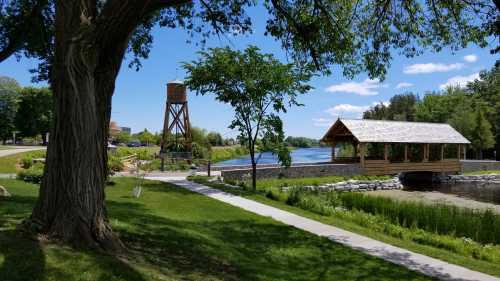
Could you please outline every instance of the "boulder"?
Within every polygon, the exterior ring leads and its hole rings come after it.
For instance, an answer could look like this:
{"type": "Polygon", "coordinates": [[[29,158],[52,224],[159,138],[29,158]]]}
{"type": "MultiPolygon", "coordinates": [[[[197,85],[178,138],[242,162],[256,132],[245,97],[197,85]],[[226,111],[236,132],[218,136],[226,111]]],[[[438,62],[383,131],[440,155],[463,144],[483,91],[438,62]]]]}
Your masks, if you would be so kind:
{"type": "Polygon", "coordinates": [[[9,197],[11,196],[9,192],[4,187],[0,185],[0,197],[9,197]]]}

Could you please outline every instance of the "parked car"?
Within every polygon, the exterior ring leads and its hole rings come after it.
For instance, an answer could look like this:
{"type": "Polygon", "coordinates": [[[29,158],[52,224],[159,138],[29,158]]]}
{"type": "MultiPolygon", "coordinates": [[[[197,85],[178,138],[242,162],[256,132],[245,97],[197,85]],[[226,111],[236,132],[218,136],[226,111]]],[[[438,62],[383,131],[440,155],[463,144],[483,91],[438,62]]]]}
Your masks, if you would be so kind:
{"type": "Polygon", "coordinates": [[[127,146],[130,147],[139,147],[141,146],[141,142],[139,141],[132,141],[128,143],[127,146]]]}

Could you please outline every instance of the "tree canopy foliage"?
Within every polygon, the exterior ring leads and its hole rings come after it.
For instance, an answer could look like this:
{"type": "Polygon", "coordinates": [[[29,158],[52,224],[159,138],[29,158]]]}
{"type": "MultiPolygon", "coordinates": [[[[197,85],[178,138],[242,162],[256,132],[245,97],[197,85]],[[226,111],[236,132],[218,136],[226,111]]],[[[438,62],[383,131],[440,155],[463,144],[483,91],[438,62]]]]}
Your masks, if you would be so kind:
{"type": "Polygon", "coordinates": [[[44,138],[44,143],[47,141],[46,136],[49,132],[52,124],[53,114],[53,101],[52,92],[47,88],[41,88],[25,87],[19,93],[19,107],[16,116],[15,122],[16,128],[23,137],[34,137],[41,134],[44,138]]]}
{"type": "Polygon", "coordinates": [[[12,136],[12,134],[15,129],[15,118],[18,107],[19,91],[21,88],[17,82],[17,81],[11,78],[2,76],[0,79],[0,139],[5,143],[6,139],[12,136]]]}
{"type": "MultiPolygon", "coordinates": [[[[265,0],[264,5],[269,15],[266,25],[266,34],[277,38],[295,61],[303,67],[313,67],[329,74],[331,65],[343,65],[343,75],[350,77],[365,70],[372,77],[383,77],[392,58],[391,51],[395,49],[406,56],[412,57],[430,48],[438,51],[447,46],[455,50],[466,46],[472,42],[484,47],[488,36],[500,37],[500,22],[498,14],[500,3],[495,0],[457,1],[434,0],[428,1],[411,0],[357,1],[343,0],[333,1],[317,0],[297,1],[265,0]]],[[[208,36],[215,34],[221,35],[229,33],[243,34],[251,31],[252,21],[245,11],[258,3],[253,0],[226,1],[222,0],[208,1],[202,0],[198,1],[180,0],[166,1],[160,0],[131,2],[110,0],[82,1],[80,9],[84,11],[79,19],[82,25],[92,26],[95,32],[106,31],[106,26],[113,20],[112,15],[127,16],[133,31],[128,42],[129,66],[140,67],[142,59],[148,58],[153,42],[152,29],[156,26],[171,28],[182,28],[188,31],[192,40],[203,44],[208,36]]],[[[55,12],[58,4],[64,3],[54,0],[8,0],[0,2],[0,43],[0,62],[14,54],[41,59],[41,66],[32,71],[39,73],[38,79],[49,79],[51,66],[54,59],[55,12]]],[[[105,39],[112,41],[117,34],[105,39]]],[[[129,28],[123,23],[123,29],[129,28]]]]}
{"type": "Polygon", "coordinates": [[[312,88],[306,84],[312,76],[297,69],[291,64],[284,64],[279,61],[269,54],[261,54],[257,47],[251,46],[241,52],[225,48],[211,49],[207,52],[200,52],[201,59],[184,64],[188,76],[186,82],[189,88],[202,95],[214,94],[216,100],[230,105],[234,110],[234,117],[228,128],[238,130],[240,142],[246,144],[249,150],[253,168],[253,184],[255,188],[255,167],[258,161],[255,155],[257,142],[260,140],[265,149],[277,154],[281,162],[289,165],[290,161],[288,150],[284,144],[284,138],[283,124],[278,114],[287,112],[287,107],[300,105],[297,101],[297,95],[306,93],[312,88]]]}

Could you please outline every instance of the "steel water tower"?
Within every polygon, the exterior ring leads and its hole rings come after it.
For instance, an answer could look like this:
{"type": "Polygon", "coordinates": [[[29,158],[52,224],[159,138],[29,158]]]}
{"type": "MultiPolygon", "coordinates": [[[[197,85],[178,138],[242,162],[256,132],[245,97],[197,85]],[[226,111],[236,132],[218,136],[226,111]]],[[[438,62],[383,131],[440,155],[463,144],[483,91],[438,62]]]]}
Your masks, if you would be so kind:
{"type": "Polygon", "coordinates": [[[162,159],[166,158],[183,159],[192,159],[192,136],[190,123],[189,119],[186,87],[182,81],[175,80],[167,83],[167,98],[165,115],[161,147],[161,151],[162,159]]]}

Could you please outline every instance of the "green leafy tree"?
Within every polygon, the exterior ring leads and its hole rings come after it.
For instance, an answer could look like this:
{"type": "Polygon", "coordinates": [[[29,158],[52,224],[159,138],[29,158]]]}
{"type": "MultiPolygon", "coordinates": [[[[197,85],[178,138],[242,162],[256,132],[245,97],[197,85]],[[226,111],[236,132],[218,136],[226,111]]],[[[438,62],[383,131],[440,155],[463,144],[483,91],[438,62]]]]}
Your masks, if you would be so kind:
{"type": "Polygon", "coordinates": [[[379,103],[370,108],[366,111],[363,114],[363,119],[386,120],[389,120],[389,111],[388,106],[387,106],[383,103],[379,103]]]}
{"type": "Polygon", "coordinates": [[[484,149],[488,149],[493,147],[495,143],[494,137],[491,130],[491,125],[485,116],[483,109],[479,108],[476,111],[475,118],[476,122],[475,127],[472,133],[472,138],[471,143],[473,147],[477,154],[477,158],[482,160],[482,152],[484,149]]]}
{"type": "Polygon", "coordinates": [[[482,71],[480,74],[480,79],[474,81],[468,84],[467,88],[484,103],[483,105],[489,108],[486,115],[488,120],[492,126],[492,130],[495,136],[495,140],[496,144],[495,148],[496,152],[496,160],[500,162],[500,63],[498,63],[489,71],[482,71]]]}
{"type": "Polygon", "coordinates": [[[224,144],[222,136],[219,133],[215,132],[209,132],[206,137],[207,137],[209,143],[213,146],[221,146],[224,144]]]}
{"type": "Polygon", "coordinates": [[[257,47],[251,46],[242,52],[224,48],[211,49],[207,52],[200,52],[201,58],[197,61],[183,64],[188,74],[186,84],[200,95],[213,94],[218,101],[231,105],[235,112],[235,117],[228,128],[238,130],[240,139],[244,141],[249,150],[252,166],[252,187],[256,189],[256,167],[258,159],[256,157],[256,145],[259,139],[265,138],[268,145],[284,164],[289,163],[287,150],[283,144],[284,140],[283,126],[279,114],[287,111],[287,106],[300,105],[296,100],[298,94],[304,94],[312,88],[305,83],[310,79],[310,74],[299,72],[292,64],[283,64],[269,54],[261,54],[257,47]]]}
{"type": "MultiPolygon", "coordinates": [[[[113,233],[106,217],[104,187],[106,180],[107,155],[102,146],[108,139],[111,104],[116,79],[127,51],[131,53],[129,65],[139,67],[142,59],[147,58],[153,42],[152,30],[156,27],[183,28],[202,43],[212,34],[251,32],[252,22],[245,11],[257,3],[253,0],[228,1],[224,0],[171,0],[128,1],[116,0],[73,1],[65,0],[8,0],[0,2],[0,62],[12,55],[21,54],[38,59],[42,64],[35,70],[38,80],[48,80],[54,92],[54,121],[40,195],[30,218],[23,223],[23,230],[45,234],[70,243],[108,250],[122,249],[120,241],[113,233]],[[81,181],[82,177],[93,181],[81,181]]],[[[488,37],[500,35],[496,24],[499,1],[483,0],[461,2],[442,0],[333,1],[317,0],[296,1],[264,0],[264,6],[267,10],[266,33],[279,41],[291,59],[301,67],[329,73],[332,66],[339,65],[344,75],[350,77],[365,70],[371,78],[384,76],[393,50],[412,58],[427,49],[438,51],[444,47],[459,49],[471,42],[486,46],[488,37]]]]}
{"type": "Polygon", "coordinates": [[[11,137],[15,128],[15,118],[18,107],[19,92],[21,88],[17,82],[17,81],[11,78],[2,76],[0,79],[0,138],[5,145],[7,139],[11,137]]]}
{"type": "Polygon", "coordinates": [[[137,135],[137,137],[142,144],[148,146],[153,143],[154,143],[155,140],[155,136],[150,132],[146,129],[145,129],[137,135]]]}
{"type": "Polygon", "coordinates": [[[47,136],[52,126],[53,114],[53,101],[52,92],[47,88],[38,88],[29,87],[21,89],[19,97],[20,101],[18,111],[15,120],[16,129],[17,129],[23,137],[34,137],[38,135],[42,135],[44,144],[48,143],[47,136]]]}
{"type": "Polygon", "coordinates": [[[415,107],[418,101],[418,97],[414,93],[397,94],[391,98],[388,105],[381,103],[375,105],[368,110],[363,113],[363,118],[367,119],[384,120],[415,121],[415,107]]]}
{"type": "Polygon", "coordinates": [[[121,131],[116,137],[116,141],[119,143],[128,143],[132,140],[132,136],[129,133],[121,131]]]}

